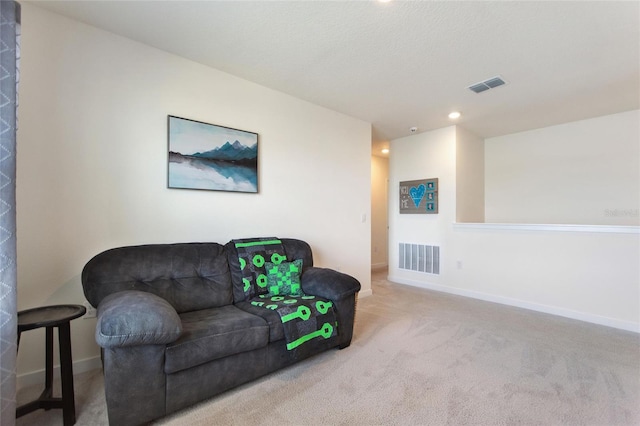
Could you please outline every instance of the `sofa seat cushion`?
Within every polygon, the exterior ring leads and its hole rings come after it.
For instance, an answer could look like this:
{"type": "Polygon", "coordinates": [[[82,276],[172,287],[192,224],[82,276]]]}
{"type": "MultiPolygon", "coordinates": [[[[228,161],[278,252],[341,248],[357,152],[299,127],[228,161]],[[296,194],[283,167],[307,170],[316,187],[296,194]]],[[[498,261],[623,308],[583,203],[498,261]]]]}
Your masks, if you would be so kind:
{"type": "Polygon", "coordinates": [[[242,302],[235,304],[238,308],[249,313],[263,318],[269,326],[269,342],[272,343],[284,339],[284,328],[279,314],[275,311],[270,309],[266,309],[262,307],[253,306],[250,302],[242,302]]]}
{"type": "Polygon", "coordinates": [[[170,374],[208,362],[216,359],[266,346],[269,341],[269,325],[260,317],[244,311],[232,305],[221,307],[207,309],[180,314],[183,332],[179,339],[172,343],[168,344],[166,349],[165,372],[170,374]]]}

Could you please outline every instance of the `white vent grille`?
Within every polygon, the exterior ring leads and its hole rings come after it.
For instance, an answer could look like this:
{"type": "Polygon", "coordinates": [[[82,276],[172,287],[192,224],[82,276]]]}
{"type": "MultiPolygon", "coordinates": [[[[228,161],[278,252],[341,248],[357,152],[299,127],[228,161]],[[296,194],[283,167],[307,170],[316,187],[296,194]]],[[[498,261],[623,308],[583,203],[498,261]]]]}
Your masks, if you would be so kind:
{"type": "Polygon", "coordinates": [[[433,274],[439,274],[440,270],[440,247],[438,246],[427,245],[407,243],[399,243],[399,268],[409,270],[433,274]]]}

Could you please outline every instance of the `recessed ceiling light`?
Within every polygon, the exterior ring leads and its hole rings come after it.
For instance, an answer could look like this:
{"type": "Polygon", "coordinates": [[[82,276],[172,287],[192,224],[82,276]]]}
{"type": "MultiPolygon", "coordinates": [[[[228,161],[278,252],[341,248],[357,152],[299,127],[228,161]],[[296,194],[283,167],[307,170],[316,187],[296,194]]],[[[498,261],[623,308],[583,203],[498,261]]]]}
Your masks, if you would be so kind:
{"type": "Polygon", "coordinates": [[[447,116],[451,119],[458,119],[461,115],[461,113],[457,111],[453,111],[447,116]]]}
{"type": "Polygon", "coordinates": [[[387,148],[385,148],[380,151],[384,154],[388,154],[389,153],[389,149],[387,148]]]}

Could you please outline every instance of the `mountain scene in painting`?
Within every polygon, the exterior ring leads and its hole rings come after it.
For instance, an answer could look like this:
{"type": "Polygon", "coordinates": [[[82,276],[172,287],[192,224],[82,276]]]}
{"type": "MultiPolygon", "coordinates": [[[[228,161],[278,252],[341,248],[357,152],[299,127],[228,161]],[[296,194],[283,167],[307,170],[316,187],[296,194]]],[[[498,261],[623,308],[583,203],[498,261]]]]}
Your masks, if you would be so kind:
{"type": "Polygon", "coordinates": [[[205,152],[198,152],[187,155],[171,151],[169,155],[169,178],[171,187],[199,189],[210,189],[228,191],[257,192],[257,144],[251,147],[244,146],[237,141],[232,144],[228,142],[221,147],[205,152]]]}
{"type": "Polygon", "coordinates": [[[258,185],[257,178],[258,147],[257,140],[257,134],[192,121],[175,117],[170,117],[169,126],[169,165],[168,182],[170,188],[202,189],[244,192],[257,192],[258,185]]]}
{"type": "Polygon", "coordinates": [[[203,158],[215,160],[238,162],[254,162],[257,158],[257,144],[251,147],[245,146],[236,140],[233,144],[227,141],[224,145],[203,153],[198,152],[192,155],[192,157],[203,158]]]}

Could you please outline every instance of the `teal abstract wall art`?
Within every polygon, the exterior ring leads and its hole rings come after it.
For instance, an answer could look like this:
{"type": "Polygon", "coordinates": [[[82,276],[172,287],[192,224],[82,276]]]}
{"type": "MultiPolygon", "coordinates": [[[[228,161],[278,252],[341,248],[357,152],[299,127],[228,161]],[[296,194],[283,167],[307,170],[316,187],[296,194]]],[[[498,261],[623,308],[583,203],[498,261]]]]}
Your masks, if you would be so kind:
{"type": "Polygon", "coordinates": [[[168,123],[168,188],[211,190],[258,193],[258,134],[250,132],[196,121],[169,115],[168,123]]]}
{"type": "Polygon", "coordinates": [[[438,178],[432,178],[430,179],[425,179],[399,182],[399,212],[402,214],[438,214],[438,178]]]}

